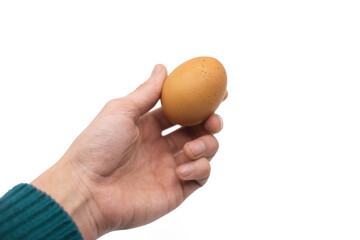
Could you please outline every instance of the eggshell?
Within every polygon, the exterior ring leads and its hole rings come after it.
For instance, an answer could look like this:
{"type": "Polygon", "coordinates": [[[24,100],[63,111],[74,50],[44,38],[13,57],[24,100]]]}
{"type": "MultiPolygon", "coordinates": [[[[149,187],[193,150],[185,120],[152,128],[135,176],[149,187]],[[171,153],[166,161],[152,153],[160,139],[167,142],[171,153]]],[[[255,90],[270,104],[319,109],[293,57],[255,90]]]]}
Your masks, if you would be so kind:
{"type": "Polygon", "coordinates": [[[163,85],[161,99],[162,107],[165,115],[171,122],[185,126],[190,126],[198,124],[207,119],[212,114],[213,114],[223,100],[225,94],[227,82],[227,77],[226,72],[223,66],[217,59],[210,57],[197,57],[185,62],[172,71],[166,79],[163,85]]]}

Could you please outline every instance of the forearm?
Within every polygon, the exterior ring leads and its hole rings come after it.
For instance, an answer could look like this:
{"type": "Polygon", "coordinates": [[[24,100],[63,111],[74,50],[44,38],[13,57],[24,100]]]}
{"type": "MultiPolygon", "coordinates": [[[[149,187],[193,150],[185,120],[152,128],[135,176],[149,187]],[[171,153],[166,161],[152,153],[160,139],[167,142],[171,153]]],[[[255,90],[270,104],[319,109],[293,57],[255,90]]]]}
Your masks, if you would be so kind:
{"type": "Polygon", "coordinates": [[[31,183],[35,187],[51,196],[57,203],[63,207],[65,211],[69,214],[77,226],[84,239],[89,240],[96,239],[98,235],[96,224],[94,220],[95,218],[93,215],[97,212],[93,210],[96,208],[95,203],[93,202],[89,193],[78,177],[75,173],[70,161],[61,160],[37,178],[31,183]]]}

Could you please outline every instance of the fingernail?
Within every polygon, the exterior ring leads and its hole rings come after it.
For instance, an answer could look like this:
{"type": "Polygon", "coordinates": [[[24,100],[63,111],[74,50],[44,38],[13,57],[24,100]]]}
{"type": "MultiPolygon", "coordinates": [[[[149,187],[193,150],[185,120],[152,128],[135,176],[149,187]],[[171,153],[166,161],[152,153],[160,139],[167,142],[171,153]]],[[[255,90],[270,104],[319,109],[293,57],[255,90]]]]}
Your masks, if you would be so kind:
{"type": "Polygon", "coordinates": [[[162,69],[162,65],[161,64],[157,64],[154,68],[152,74],[152,75],[160,73],[162,69]]]}
{"type": "Polygon", "coordinates": [[[220,132],[223,128],[224,124],[222,118],[218,115],[216,116],[218,117],[220,124],[220,129],[217,131],[220,132]]]}
{"type": "Polygon", "coordinates": [[[202,153],[205,149],[205,143],[204,145],[203,141],[195,141],[197,142],[193,142],[188,145],[189,149],[193,155],[195,157],[196,157],[202,153]]]}
{"type": "Polygon", "coordinates": [[[190,175],[194,170],[193,166],[191,165],[183,165],[185,166],[180,166],[178,170],[180,174],[182,177],[186,177],[190,175]]]}

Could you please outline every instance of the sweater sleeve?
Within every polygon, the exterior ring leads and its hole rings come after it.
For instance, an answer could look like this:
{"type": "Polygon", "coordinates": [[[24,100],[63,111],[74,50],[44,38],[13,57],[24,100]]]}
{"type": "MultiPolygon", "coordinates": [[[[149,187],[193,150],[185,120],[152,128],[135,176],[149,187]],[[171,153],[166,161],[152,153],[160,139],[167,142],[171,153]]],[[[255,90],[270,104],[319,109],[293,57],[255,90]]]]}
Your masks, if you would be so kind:
{"type": "Polygon", "coordinates": [[[31,239],[66,239],[75,240],[82,239],[81,235],[77,227],[70,217],[59,204],[48,195],[29,184],[19,184],[5,194],[0,200],[0,240],[13,240],[20,239],[24,240],[31,239]]]}

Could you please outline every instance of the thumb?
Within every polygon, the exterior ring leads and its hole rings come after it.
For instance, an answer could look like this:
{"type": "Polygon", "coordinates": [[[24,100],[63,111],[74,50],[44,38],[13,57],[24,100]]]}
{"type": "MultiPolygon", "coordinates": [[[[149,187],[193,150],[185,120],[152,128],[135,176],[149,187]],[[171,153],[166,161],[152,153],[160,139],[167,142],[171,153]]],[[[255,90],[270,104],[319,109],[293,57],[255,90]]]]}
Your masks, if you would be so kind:
{"type": "Polygon", "coordinates": [[[167,76],[167,72],[166,67],[158,63],[154,68],[150,77],[147,81],[140,85],[136,90],[129,94],[126,98],[129,101],[134,105],[134,110],[135,118],[137,118],[149,111],[156,104],[160,97],[163,84],[167,76]]]}

